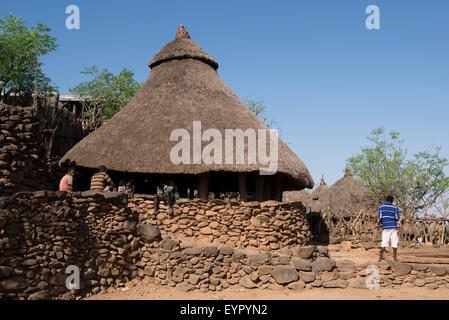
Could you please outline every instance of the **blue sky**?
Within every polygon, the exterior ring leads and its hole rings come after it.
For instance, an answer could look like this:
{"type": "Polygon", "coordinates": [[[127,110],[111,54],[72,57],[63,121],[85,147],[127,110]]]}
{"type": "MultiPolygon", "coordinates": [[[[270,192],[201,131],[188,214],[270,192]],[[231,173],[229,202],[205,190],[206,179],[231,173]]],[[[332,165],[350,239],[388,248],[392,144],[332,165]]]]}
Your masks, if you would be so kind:
{"type": "Polygon", "coordinates": [[[145,81],[149,75],[148,61],[168,42],[173,40],[178,25],[183,24],[196,42],[219,62],[219,75],[238,96],[264,99],[270,117],[277,121],[282,130],[282,137],[307,165],[317,185],[322,173],[330,185],[342,176],[346,158],[360,151],[367,142],[366,138],[373,129],[380,127],[401,132],[411,153],[430,149],[433,143],[443,146],[442,155],[449,159],[449,0],[406,0],[384,1],[378,0],[230,1],[162,1],[74,1],[32,1],[16,0],[2,3],[0,7],[0,17],[11,13],[22,16],[29,26],[41,21],[49,26],[60,45],[58,49],[44,58],[44,70],[64,93],[82,80],[79,72],[86,66],[96,65],[117,73],[124,67],[133,71],[137,80],[145,81]],[[81,12],[81,30],[67,30],[65,8],[72,4],[78,5],[81,12]],[[365,7],[376,4],[380,9],[380,30],[368,30],[365,26],[365,7]]]}

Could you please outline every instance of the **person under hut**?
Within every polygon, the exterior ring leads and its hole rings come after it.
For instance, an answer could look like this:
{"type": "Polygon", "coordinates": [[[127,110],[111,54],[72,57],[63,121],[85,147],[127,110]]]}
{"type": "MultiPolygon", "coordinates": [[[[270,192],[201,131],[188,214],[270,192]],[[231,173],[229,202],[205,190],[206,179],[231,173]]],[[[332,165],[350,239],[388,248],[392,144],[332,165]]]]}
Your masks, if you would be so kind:
{"type": "Polygon", "coordinates": [[[159,210],[159,204],[162,199],[168,207],[168,214],[171,215],[173,214],[173,206],[176,202],[179,197],[177,193],[177,189],[173,181],[163,176],[158,187],[157,188],[157,192],[154,196],[154,214],[158,214],[159,210]]]}
{"type": "Polygon", "coordinates": [[[97,191],[113,191],[113,190],[115,186],[112,180],[107,173],[107,171],[106,166],[103,165],[99,167],[99,172],[95,173],[92,177],[91,182],[91,186],[90,190],[97,191]]]}
{"type": "Polygon", "coordinates": [[[73,190],[73,178],[75,174],[75,168],[71,167],[70,167],[67,172],[61,180],[60,179],[59,191],[63,191],[72,192],[73,190]]]}

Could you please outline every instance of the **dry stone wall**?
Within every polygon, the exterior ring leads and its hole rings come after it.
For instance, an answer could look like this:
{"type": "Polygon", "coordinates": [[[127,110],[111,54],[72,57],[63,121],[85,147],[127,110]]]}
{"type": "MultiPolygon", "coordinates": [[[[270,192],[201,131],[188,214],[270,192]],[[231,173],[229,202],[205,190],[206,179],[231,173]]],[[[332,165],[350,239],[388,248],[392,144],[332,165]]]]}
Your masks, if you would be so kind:
{"type": "Polygon", "coordinates": [[[154,214],[152,197],[136,196],[133,202],[129,204],[132,210],[146,223],[157,225],[163,233],[198,239],[232,247],[251,247],[263,250],[276,250],[282,248],[305,245],[309,242],[311,235],[307,218],[305,214],[305,207],[300,203],[282,203],[274,201],[241,203],[237,202],[226,202],[219,200],[214,200],[207,202],[199,200],[192,200],[182,199],[178,201],[173,210],[173,216],[169,216],[166,211],[166,207],[162,205],[158,215],[154,214]]]}
{"type": "Polygon", "coordinates": [[[32,193],[17,193],[12,197],[0,198],[0,298],[21,299],[39,297],[74,297],[76,293],[67,291],[65,283],[67,277],[66,268],[71,265],[77,266],[81,273],[81,289],[96,292],[104,288],[128,281],[137,275],[138,249],[140,242],[136,235],[137,220],[126,206],[126,200],[122,194],[101,194],[89,192],[78,194],[68,195],[64,192],[54,192],[41,191],[32,193]]]}
{"type": "MultiPolygon", "coordinates": [[[[325,288],[366,288],[366,279],[369,275],[366,265],[357,265],[350,261],[336,261],[329,257],[327,247],[289,243],[279,249],[266,245],[267,250],[255,249],[245,242],[247,235],[256,232],[247,225],[241,229],[240,237],[220,244],[218,234],[203,235],[199,230],[204,227],[192,222],[184,230],[190,229],[194,231],[191,237],[178,238],[172,229],[174,219],[187,219],[182,215],[190,213],[183,209],[188,208],[217,222],[207,215],[206,211],[225,210],[257,212],[256,216],[237,212],[238,217],[247,217],[239,221],[250,221],[261,214],[268,214],[276,222],[276,215],[287,216],[292,212],[280,203],[251,204],[241,207],[235,205],[215,202],[181,202],[175,209],[174,217],[162,219],[138,213],[138,207],[151,205],[151,198],[137,197],[136,201],[130,202],[120,193],[105,193],[91,192],[75,193],[40,191],[16,193],[12,196],[0,198],[0,299],[77,299],[100,292],[113,291],[142,282],[148,282],[175,287],[186,292],[194,290],[209,291],[218,291],[231,287],[241,288],[284,289],[299,290],[318,287],[325,288]],[[69,290],[66,286],[68,266],[76,266],[80,269],[81,289],[69,290]]],[[[380,287],[404,287],[415,286],[433,289],[449,286],[449,267],[399,263],[395,264],[380,264],[380,287]]],[[[269,228],[268,224],[263,227],[265,233],[269,228]]]]}
{"type": "Polygon", "coordinates": [[[0,103],[0,195],[10,194],[20,191],[28,191],[44,189],[46,182],[46,166],[41,136],[39,133],[39,125],[32,107],[13,107],[0,103]]]}
{"type": "Polygon", "coordinates": [[[391,288],[424,287],[430,289],[449,288],[449,267],[417,264],[395,263],[376,263],[372,265],[365,264],[359,265],[350,260],[336,261],[329,257],[327,246],[309,246],[271,251],[240,250],[235,248],[191,243],[181,240],[167,238],[159,242],[152,242],[144,245],[140,248],[141,260],[138,264],[138,278],[134,280],[131,285],[143,281],[177,288],[186,292],[194,290],[206,291],[219,291],[232,287],[251,289],[257,288],[274,290],[287,288],[293,290],[320,288],[351,288],[368,289],[374,266],[379,269],[379,288],[391,288]]]}

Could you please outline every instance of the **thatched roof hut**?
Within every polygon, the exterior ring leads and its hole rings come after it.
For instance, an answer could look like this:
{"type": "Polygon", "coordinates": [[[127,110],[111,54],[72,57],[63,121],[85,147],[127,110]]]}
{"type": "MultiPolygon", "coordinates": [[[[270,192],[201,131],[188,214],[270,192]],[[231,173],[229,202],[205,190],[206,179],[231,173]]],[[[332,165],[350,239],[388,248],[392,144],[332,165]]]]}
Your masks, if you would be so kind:
{"type": "MultiPolygon", "coordinates": [[[[223,185],[220,190],[232,191],[233,186],[242,193],[246,188],[255,190],[259,200],[275,199],[280,200],[283,190],[297,190],[313,187],[313,181],[305,165],[289,147],[279,139],[278,160],[278,172],[273,176],[261,176],[258,171],[267,165],[249,164],[245,159],[245,164],[207,164],[203,163],[197,164],[173,164],[170,157],[172,149],[178,142],[169,139],[174,129],[184,129],[192,135],[194,121],[201,121],[201,130],[216,129],[225,137],[225,129],[255,129],[268,129],[261,120],[256,117],[220,78],[217,72],[218,63],[195,43],[181,26],[174,41],[168,43],[149,63],[151,71],[148,79],[136,96],[118,113],[99,128],[76,145],[60,161],[74,161],[78,167],[97,168],[101,165],[107,166],[108,170],[125,173],[196,176],[201,197],[207,196],[208,188],[219,180],[223,185]]],[[[202,149],[210,143],[200,142],[202,149]]],[[[245,142],[245,156],[249,145],[245,142]]]]}
{"type": "Polygon", "coordinates": [[[287,191],[283,192],[282,202],[301,202],[306,208],[310,208],[312,201],[311,194],[305,190],[302,190],[298,191],[287,191]]]}
{"type": "Polygon", "coordinates": [[[362,184],[362,183],[350,174],[349,170],[346,170],[344,177],[337,181],[325,192],[321,195],[318,201],[319,205],[321,211],[336,214],[349,215],[358,214],[360,210],[369,211],[376,207],[376,202],[362,184]]]}
{"type": "Polygon", "coordinates": [[[329,188],[326,183],[324,179],[324,177],[323,175],[319,186],[319,187],[315,189],[312,193],[312,199],[316,201],[317,199],[318,201],[320,197],[323,196],[324,193],[328,191],[329,188]]]}

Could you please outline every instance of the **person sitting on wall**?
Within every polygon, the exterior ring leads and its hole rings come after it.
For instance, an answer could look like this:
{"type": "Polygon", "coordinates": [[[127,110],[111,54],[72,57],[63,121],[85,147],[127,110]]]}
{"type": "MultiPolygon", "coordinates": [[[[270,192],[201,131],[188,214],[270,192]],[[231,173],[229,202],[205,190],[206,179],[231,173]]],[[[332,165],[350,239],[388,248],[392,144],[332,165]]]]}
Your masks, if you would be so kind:
{"type": "Polygon", "coordinates": [[[127,196],[127,197],[132,199],[134,197],[135,189],[135,183],[133,179],[129,179],[126,183],[125,187],[125,191],[124,191],[127,196]]]}
{"type": "Polygon", "coordinates": [[[159,185],[157,188],[157,194],[154,195],[154,214],[158,214],[159,210],[159,203],[162,198],[165,204],[169,206],[168,213],[171,216],[173,212],[173,206],[177,199],[177,194],[176,187],[173,181],[166,178],[167,177],[162,177],[159,185]]]}
{"type": "Polygon", "coordinates": [[[90,189],[94,191],[112,191],[115,186],[113,182],[107,173],[107,168],[103,165],[99,167],[99,172],[93,175],[92,179],[91,180],[91,187],[90,189]]]}
{"type": "Polygon", "coordinates": [[[125,193],[126,187],[126,179],[122,178],[119,183],[118,190],[118,192],[125,193]]]}
{"type": "Polygon", "coordinates": [[[59,191],[63,191],[72,192],[73,188],[73,178],[75,174],[75,169],[72,167],[70,167],[67,172],[61,180],[60,179],[59,191]]]}

